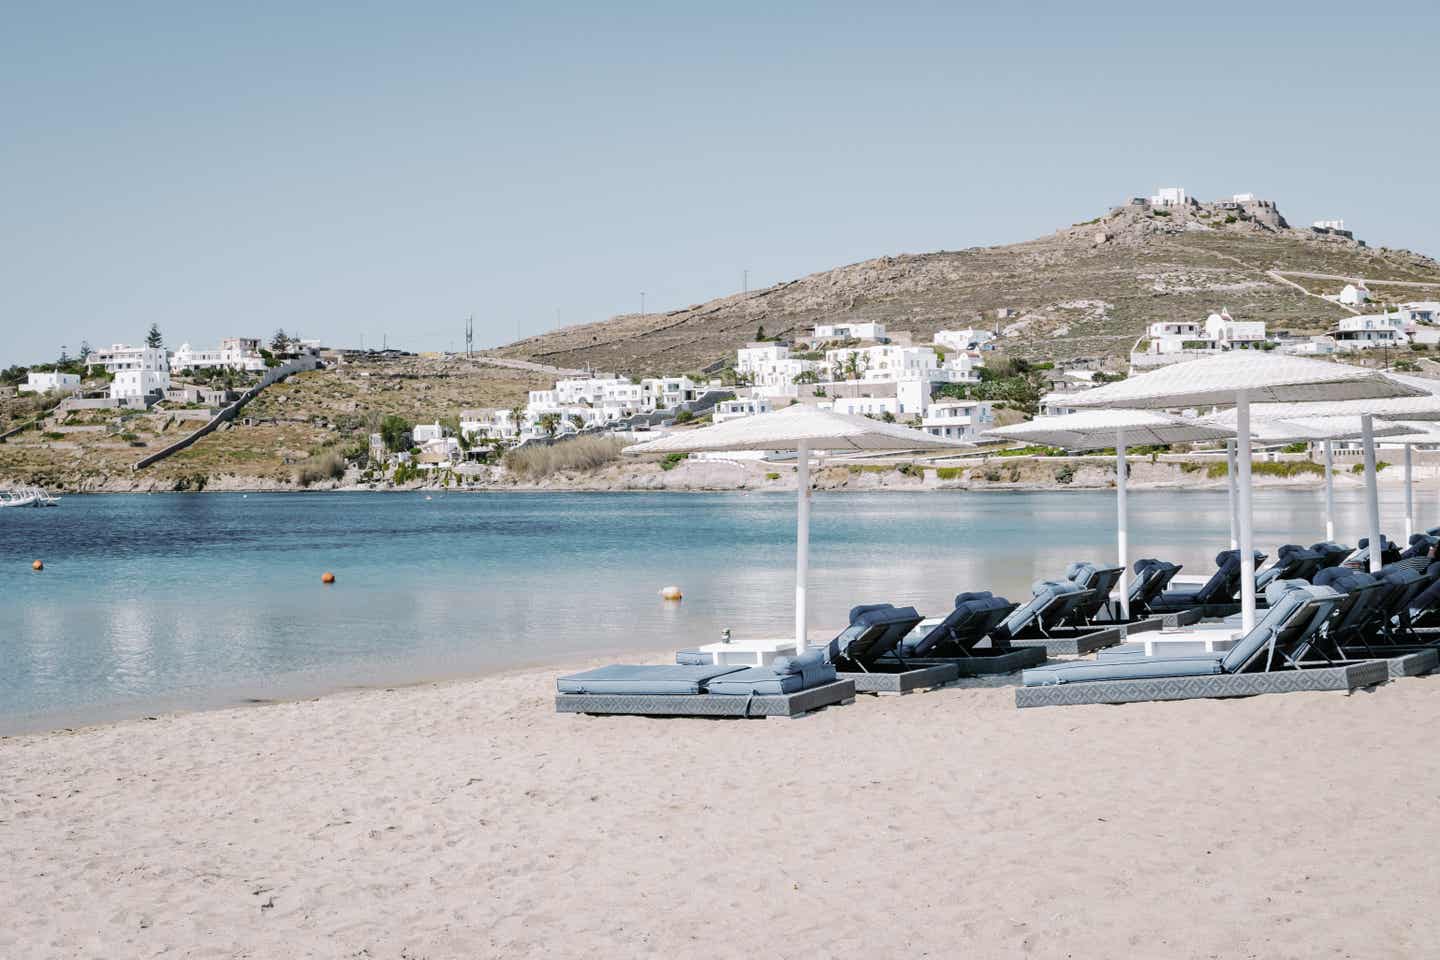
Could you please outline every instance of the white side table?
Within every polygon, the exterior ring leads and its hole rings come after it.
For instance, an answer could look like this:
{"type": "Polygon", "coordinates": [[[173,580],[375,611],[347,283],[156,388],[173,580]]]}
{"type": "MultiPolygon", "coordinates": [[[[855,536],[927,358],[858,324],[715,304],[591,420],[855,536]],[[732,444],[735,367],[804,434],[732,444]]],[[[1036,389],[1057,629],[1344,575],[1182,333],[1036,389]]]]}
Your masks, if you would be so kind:
{"type": "Polygon", "coordinates": [[[781,638],[762,638],[736,639],[729,642],[717,642],[700,646],[697,650],[711,656],[714,665],[766,666],[779,656],[793,656],[797,650],[793,636],[781,638]]]}

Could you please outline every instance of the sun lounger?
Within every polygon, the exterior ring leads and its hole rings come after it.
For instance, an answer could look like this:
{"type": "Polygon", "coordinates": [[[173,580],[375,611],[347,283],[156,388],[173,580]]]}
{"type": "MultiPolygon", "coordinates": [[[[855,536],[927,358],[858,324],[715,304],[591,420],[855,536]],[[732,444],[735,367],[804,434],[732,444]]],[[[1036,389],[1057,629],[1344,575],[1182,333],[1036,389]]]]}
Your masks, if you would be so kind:
{"type": "Polygon", "coordinates": [[[904,638],[891,656],[913,666],[930,665],[949,665],[955,668],[958,676],[971,676],[1005,674],[1044,662],[1046,653],[1043,647],[1014,647],[992,636],[995,630],[1018,605],[987,592],[957,594],[954,607],[946,617],[930,622],[923,621],[904,638]]]}
{"type": "Polygon", "coordinates": [[[1043,647],[1047,657],[1084,654],[1122,642],[1132,632],[1159,628],[1163,625],[1159,618],[1152,618],[1138,623],[1086,626],[1074,626],[1069,623],[1076,610],[1093,599],[1094,591],[1087,590],[1070,580],[1041,580],[1032,585],[1032,595],[1029,601],[1015,609],[993,632],[992,637],[998,643],[1016,647],[1043,647]]]}
{"type": "Polygon", "coordinates": [[[1017,707],[1241,696],[1300,690],[1354,689],[1385,681],[1390,673],[1384,661],[1349,662],[1337,665],[1308,663],[1313,636],[1340,600],[1338,591],[1297,581],[1279,581],[1268,587],[1270,605],[1261,621],[1223,653],[1177,657],[1112,656],[1102,660],[1049,665],[1025,671],[1022,686],[1016,690],[1017,707]]]}
{"type": "Polygon", "coordinates": [[[1340,565],[1353,552],[1352,548],[1330,541],[1322,541],[1311,545],[1310,549],[1322,555],[1322,559],[1318,565],[1318,570],[1328,569],[1340,565]]]}
{"type": "Polygon", "coordinates": [[[1410,538],[1408,548],[1400,553],[1399,559],[1403,560],[1415,558],[1429,558],[1436,545],[1440,543],[1440,537],[1422,533],[1414,533],[1410,538]]]}
{"type": "MultiPolygon", "coordinates": [[[[1241,562],[1239,550],[1225,550],[1216,555],[1215,561],[1217,569],[1208,581],[1196,590],[1176,591],[1166,591],[1150,605],[1150,613],[1173,613],[1194,610],[1207,617],[1225,617],[1240,609],[1237,597],[1240,591],[1241,562]]],[[[1265,554],[1254,551],[1254,568],[1259,569],[1266,558],[1265,554]]]]}
{"type": "Polygon", "coordinates": [[[556,711],[565,713],[721,717],[794,717],[825,706],[852,702],[856,693],[853,682],[838,679],[832,666],[824,661],[823,651],[815,650],[799,656],[778,658],[767,668],[730,665],[611,665],[557,679],[556,711]]]}
{"type": "Polygon", "coordinates": [[[913,664],[895,652],[905,638],[924,619],[911,607],[896,607],[890,604],[856,606],[850,613],[850,624],[823,648],[826,661],[834,665],[840,679],[853,682],[857,692],[903,694],[945,685],[958,677],[957,666],[945,663],[913,664]]]}
{"type": "MultiPolygon", "coordinates": [[[[1367,570],[1369,566],[1369,538],[1361,538],[1358,542],[1358,548],[1345,560],[1343,565],[1362,570],[1367,570]]],[[[1400,550],[1389,538],[1381,534],[1381,559],[1382,565],[1388,565],[1400,560],[1400,550]]]]}
{"type": "Polygon", "coordinates": [[[1081,627],[1093,625],[1106,606],[1125,568],[1117,566],[1100,566],[1087,562],[1071,563],[1066,571],[1066,577],[1083,589],[1091,592],[1091,596],[1076,606],[1063,625],[1081,627]]]}
{"type": "Polygon", "coordinates": [[[1271,582],[1279,580],[1301,580],[1311,582],[1320,569],[1321,562],[1325,559],[1323,554],[1294,544],[1286,544],[1277,549],[1276,561],[1256,575],[1257,598],[1271,582]]]}

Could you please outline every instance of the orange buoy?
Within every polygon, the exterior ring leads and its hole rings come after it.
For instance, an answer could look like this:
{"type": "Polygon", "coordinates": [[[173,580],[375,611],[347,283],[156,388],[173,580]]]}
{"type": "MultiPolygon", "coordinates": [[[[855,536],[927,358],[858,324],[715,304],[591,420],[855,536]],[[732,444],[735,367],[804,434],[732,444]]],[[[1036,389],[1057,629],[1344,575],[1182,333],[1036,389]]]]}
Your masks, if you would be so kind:
{"type": "Polygon", "coordinates": [[[43,570],[44,566],[43,562],[39,559],[35,559],[32,564],[32,569],[38,571],[43,570]]]}
{"type": "Polygon", "coordinates": [[[681,600],[683,595],[681,589],[677,586],[665,586],[660,592],[660,596],[664,599],[670,601],[676,601],[681,600]]]}
{"type": "Polygon", "coordinates": [[[322,583],[327,584],[333,584],[335,581],[335,577],[333,573],[329,572],[325,572],[322,576],[322,583]]]}

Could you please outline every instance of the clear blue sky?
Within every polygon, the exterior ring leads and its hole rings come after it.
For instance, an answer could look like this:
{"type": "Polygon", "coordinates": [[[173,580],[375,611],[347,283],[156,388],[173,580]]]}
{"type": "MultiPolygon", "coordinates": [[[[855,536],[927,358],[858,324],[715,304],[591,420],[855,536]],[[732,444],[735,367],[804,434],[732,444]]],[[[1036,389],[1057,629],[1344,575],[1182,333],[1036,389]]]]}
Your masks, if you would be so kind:
{"type": "Polygon", "coordinates": [[[1170,15],[1149,4],[998,4],[979,14],[956,4],[616,4],[9,4],[0,35],[0,365],[53,359],[61,344],[135,342],[155,320],[172,346],[286,328],[339,345],[389,343],[419,350],[462,345],[464,316],[475,314],[478,344],[491,345],[554,327],[639,309],[666,310],[737,290],[748,268],[752,288],[877,255],[1009,242],[1038,236],[1162,185],[1183,185],[1203,199],[1245,190],[1276,200],[1293,223],[1341,216],[1369,242],[1440,254],[1440,15],[1435,4],[1204,4],[1170,15]]]}

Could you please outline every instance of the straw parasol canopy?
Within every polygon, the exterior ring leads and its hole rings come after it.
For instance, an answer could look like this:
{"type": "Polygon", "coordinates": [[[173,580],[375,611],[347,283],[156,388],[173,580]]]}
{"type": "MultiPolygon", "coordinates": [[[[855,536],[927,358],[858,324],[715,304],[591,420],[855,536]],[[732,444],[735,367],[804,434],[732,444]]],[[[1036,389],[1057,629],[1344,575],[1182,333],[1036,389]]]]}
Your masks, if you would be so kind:
{"type": "MultiPolygon", "coordinates": [[[[1378,372],[1345,364],[1246,350],[1172,365],[1070,396],[1066,403],[1075,408],[1130,408],[1163,409],[1232,405],[1236,407],[1239,530],[1238,542],[1241,564],[1242,627],[1248,632],[1255,625],[1255,596],[1251,491],[1250,404],[1255,403],[1301,403],[1325,401],[1336,402],[1422,396],[1426,391],[1378,372]]],[[[1371,485],[1370,526],[1372,540],[1379,542],[1378,496],[1371,485]]],[[[1367,442],[1366,468],[1373,474],[1373,443],[1367,442]]],[[[1371,419],[1367,414],[1361,421],[1368,436],[1371,419]]],[[[1374,551],[1372,562],[1378,562],[1380,552],[1374,551]]],[[[1356,410],[1364,415],[1375,411],[1356,410]]]]}
{"type": "Polygon", "coordinates": [[[1133,445],[1159,445],[1227,439],[1234,436],[1235,428],[1220,426],[1201,419],[1176,416],[1150,410],[1128,409],[1094,409],[1063,415],[1037,418],[1027,422],[989,430],[984,435],[1061,447],[1072,450],[1085,450],[1116,446],[1118,436],[1123,436],[1123,443],[1133,445]]]}
{"type": "Polygon", "coordinates": [[[1067,395],[1066,404],[1077,409],[1096,407],[1162,409],[1234,405],[1240,396],[1252,403],[1332,402],[1423,395],[1426,391],[1379,372],[1345,364],[1246,350],[1170,365],[1090,390],[1067,395]]]}
{"type": "Polygon", "coordinates": [[[805,649],[807,638],[807,596],[809,524],[809,457],[812,450],[896,451],[917,450],[942,450],[973,447],[969,442],[947,439],[895,424],[835,412],[810,405],[797,404],[778,411],[751,416],[672,435],[627,447],[624,452],[633,455],[703,452],[795,450],[797,454],[797,514],[795,616],[795,644],[798,653],[805,649]]]}
{"type": "Polygon", "coordinates": [[[968,442],[948,440],[901,425],[840,413],[806,404],[795,404],[780,410],[742,418],[689,431],[677,432],[663,438],[626,447],[625,453],[632,455],[755,450],[796,450],[802,446],[812,450],[852,450],[863,451],[951,449],[972,446],[968,442]]]}
{"type": "Polygon", "coordinates": [[[1119,595],[1122,618],[1129,619],[1128,590],[1129,586],[1127,481],[1128,469],[1125,457],[1126,444],[1131,443],[1161,445],[1175,443],[1226,439],[1234,435],[1234,428],[1224,428],[1193,418],[1180,417],[1152,410],[1120,409],[1094,409],[1064,415],[1039,418],[1028,422],[989,430],[985,435],[1047,444],[1073,450],[1088,450],[1112,446],[1116,447],[1117,550],[1120,569],[1119,595]]]}

